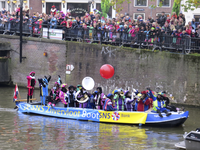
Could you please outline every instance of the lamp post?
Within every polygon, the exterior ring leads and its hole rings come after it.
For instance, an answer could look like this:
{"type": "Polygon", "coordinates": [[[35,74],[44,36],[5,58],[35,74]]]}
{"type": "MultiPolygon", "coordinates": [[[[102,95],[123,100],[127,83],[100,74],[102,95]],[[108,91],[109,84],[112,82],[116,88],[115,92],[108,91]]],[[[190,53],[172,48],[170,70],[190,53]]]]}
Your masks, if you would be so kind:
{"type": "Polygon", "coordinates": [[[65,0],[62,0],[63,8],[65,8],[65,0]]]}
{"type": "Polygon", "coordinates": [[[94,0],[89,0],[88,3],[90,6],[91,4],[93,9],[94,7],[94,0]]]}
{"type": "Polygon", "coordinates": [[[7,1],[8,5],[8,11],[10,8],[10,0],[7,1]]]}
{"type": "Polygon", "coordinates": [[[22,61],[22,30],[23,16],[22,12],[23,6],[23,0],[20,0],[20,64],[22,61]]]}
{"type": "Polygon", "coordinates": [[[15,5],[17,1],[15,0],[12,1],[15,5]]]}
{"type": "Polygon", "coordinates": [[[44,7],[45,1],[46,0],[42,0],[43,7],[44,7]]]}
{"type": "Polygon", "coordinates": [[[26,4],[27,4],[27,0],[23,0],[23,3],[26,4]]]}

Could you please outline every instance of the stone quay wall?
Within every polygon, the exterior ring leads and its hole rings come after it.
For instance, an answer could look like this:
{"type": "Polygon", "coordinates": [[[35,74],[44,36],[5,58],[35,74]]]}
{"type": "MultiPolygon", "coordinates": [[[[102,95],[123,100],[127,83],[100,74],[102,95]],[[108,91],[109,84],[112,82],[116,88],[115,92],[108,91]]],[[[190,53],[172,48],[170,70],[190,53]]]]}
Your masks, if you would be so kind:
{"type": "Polygon", "coordinates": [[[23,43],[23,57],[25,57],[21,64],[19,61],[19,37],[12,36],[0,35],[1,41],[4,42],[10,42],[12,49],[10,56],[11,56],[11,60],[9,64],[9,71],[11,75],[13,83],[17,83],[21,86],[26,86],[27,81],[26,76],[32,71],[36,71],[36,78],[41,78],[45,75],[51,75],[52,77],[50,84],[50,89],[57,80],[58,75],[61,75],[62,81],[70,85],[74,85],[81,84],[83,78],[89,76],[93,78],[95,82],[95,88],[102,85],[104,93],[108,93],[117,88],[122,88],[126,90],[138,89],[139,91],[144,90],[149,86],[152,90],[161,91],[165,90],[169,94],[173,95],[177,103],[200,106],[200,80],[199,76],[200,66],[200,55],[187,55],[165,52],[144,50],[111,46],[105,45],[81,43],[68,41],[70,42],[35,38],[23,38],[26,42],[23,43]],[[114,76],[108,80],[101,77],[99,72],[100,67],[105,64],[111,64],[115,70],[114,76]],[[74,66],[74,70],[71,71],[70,74],[66,74],[66,65],[68,64],[74,66]],[[46,51],[47,56],[42,55],[46,51]]]}

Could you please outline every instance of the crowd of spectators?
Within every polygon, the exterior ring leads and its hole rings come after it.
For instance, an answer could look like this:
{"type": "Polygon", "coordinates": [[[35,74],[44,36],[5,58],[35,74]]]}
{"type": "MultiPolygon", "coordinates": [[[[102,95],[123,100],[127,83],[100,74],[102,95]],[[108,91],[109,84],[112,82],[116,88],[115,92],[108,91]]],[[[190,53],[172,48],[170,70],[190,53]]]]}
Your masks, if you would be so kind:
{"type": "MultiPolygon", "coordinates": [[[[97,40],[101,38],[114,41],[118,38],[122,40],[122,42],[132,42],[137,43],[139,39],[145,42],[150,42],[150,43],[155,41],[159,42],[163,42],[164,40],[163,36],[177,37],[169,42],[179,43],[178,38],[185,37],[200,38],[200,25],[196,24],[194,18],[186,24],[185,17],[181,12],[178,16],[175,12],[170,16],[166,16],[164,11],[161,16],[156,16],[155,21],[150,15],[146,21],[142,16],[138,16],[136,20],[132,19],[128,14],[116,14],[116,18],[106,18],[101,16],[101,12],[95,9],[93,12],[87,13],[83,16],[79,16],[73,17],[69,10],[66,15],[61,11],[56,10],[55,6],[52,6],[51,10],[51,14],[47,14],[36,12],[33,13],[33,15],[29,16],[29,10],[26,6],[23,12],[23,25],[26,25],[23,30],[27,32],[39,33],[40,34],[43,28],[63,29],[66,32],[62,35],[65,40],[68,34],[76,34],[79,38],[87,34],[90,39],[92,38],[97,40]],[[70,33],[68,29],[71,29],[70,33]],[[137,36],[141,34],[143,36],[137,36]]],[[[9,31],[12,29],[18,29],[20,20],[19,16],[20,8],[11,13],[3,9],[0,15],[0,27],[4,27],[5,30],[9,31]]],[[[199,41],[196,40],[196,45],[199,46],[199,41]]]]}

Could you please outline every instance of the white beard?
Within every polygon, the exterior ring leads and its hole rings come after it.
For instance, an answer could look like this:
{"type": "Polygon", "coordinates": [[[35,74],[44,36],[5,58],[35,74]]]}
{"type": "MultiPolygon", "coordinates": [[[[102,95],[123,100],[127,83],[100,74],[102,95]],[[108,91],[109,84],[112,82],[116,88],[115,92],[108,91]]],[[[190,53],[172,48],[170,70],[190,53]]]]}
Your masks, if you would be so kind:
{"type": "Polygon", "coordinates": [[[35,76],[31,76],[31,75],[29,76],[33,79],[35,79],[35,76]]]}
{"type": "Polygon", "coordinates": [[[56,10],[57,9],[52,9],[51,7],[51,12],[55,12],[56,10]]]}

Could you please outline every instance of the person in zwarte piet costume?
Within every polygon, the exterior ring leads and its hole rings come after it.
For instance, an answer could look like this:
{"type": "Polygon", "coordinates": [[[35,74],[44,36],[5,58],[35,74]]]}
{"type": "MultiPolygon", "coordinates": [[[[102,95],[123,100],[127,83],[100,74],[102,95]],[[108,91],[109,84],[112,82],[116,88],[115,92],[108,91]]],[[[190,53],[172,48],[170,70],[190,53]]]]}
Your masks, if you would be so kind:
{"type": "Polygon", "coordinates": [[[51,106],[55,106],[60,100],[59,96],[60,90],[60,84],[57,82],[55,82],[53,89],[51,89],[49,102],[48,105],[51,106]]]}
{"type": "MultiPolygon", "coordinates": [[[[32,99],[33,93],[34,92],[34,88],[36,83],[35,76],[35,72],[33,71],[31,72],[30,73],[28,77],[27,75],[27,86],[28,90],[27,99],[27,103],[29,103],[29,99],[32,99]]],[[[32,104],[32,100],[30,101],[32,104]]]]}
{"type": "Polygon", "coordinates": [[[134,105],[133,104],[135,101],[133,97],[132,97],[130,92],[128,91],[126,91],[125,94],[125,102],[126,110],[129,111],[133,111],[134,109],[134,105]]]}
{"type": "Polygon", "coordinates": [[[74,86],[70,85],[68,88],[66,99],[66,100],[68,103],[68,107],[76,107],[76,103],[75,96],[76,95],[75,88],[74,86]]]}
{"type": "Polygon", "coordinates": [[[124,97],[124,92],[121,88],[120,90],[116,90],[114,91],[114,95],[115,107],[116,107],[118,111],[124,111],[124,106],[125,108],[124,104],[125,96],[124,97]]]}
{"type": "Polygon", "coordinates": [[[100,110],[101,109],[102,110],[104,105],[105,97],[103,91],[102,93],[102,88],[101,87],[97,87],[97,92],[94,98],[96,102],[96,108],[100,110]]]}
{"type": "Polygon", "coordinates": [[[86,108],[88,103],[89,97],[89,96],[86,90],[80,85],[78,85],[77,88],[76,99],[79,101],[86,101],[83,103],[79,103],[79,108],[86,108]]]}
{"type": "Polygon", "coordinates": [[[60,94],[59,92],[59,97],[61,101],[64,105],[66,107],[67,107],[67,103],[65,99],[66,99],[67,89],[67,84],[62,84],[61,87],[60,94]]]}
{"type": "Polygon", "coordinates": [[[157,96],[153,94],[153,92],[149,89],[147,89],[148,91],[149,96],[153,99],[153,110],[157,112],[161,118],[162,117],[164,116],[161,114],[162,112],[166,113],[166,116],[170,116],[171,114],[171,113],[167,111],[169,110],[165,108],[166,105],[164,100],[162,99],[161,94],[163,93],[159,92],[157,96]]]}
{"type": "Polygon", "coordinates": [[[115,111],[116,110],[113,106],[112,102],[113,98],[113,95],[111,93],[106,96],[107,97],[104,104],[103,109],[103,110],[108,111],[115,111]]]}
{"type": "Polygon", "coordinates": [[[43,79],[40,78],[39,80],[38,78],[40,91],[41,104],[44,105],[45,105],[46,98],[48,95],[48,84],[51,78],[51,77],[50,75],[48,79],[45,75],[45,78],[43,79]]]}
{"type": "Polygon", "coordinates": [[[57,10],[54,4],[51,9],[51,14],[55,15],[56,14],[56,10],[57,10]]]}

